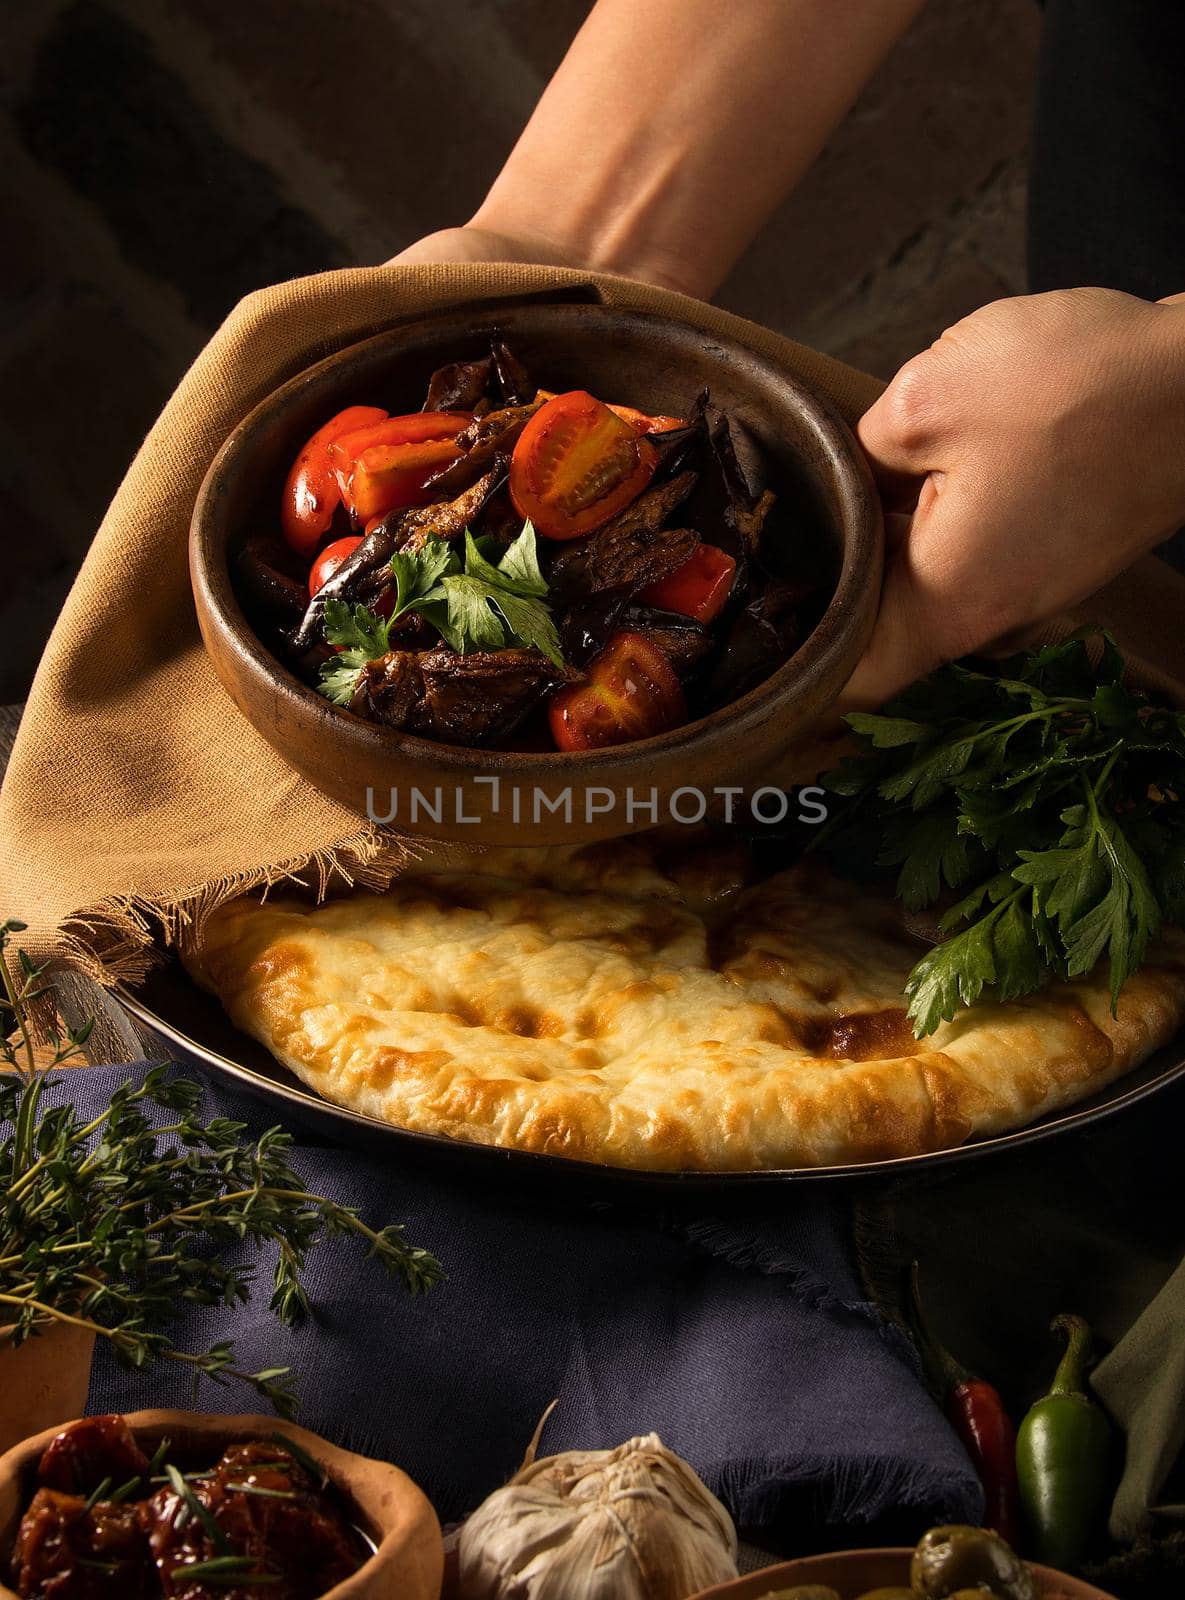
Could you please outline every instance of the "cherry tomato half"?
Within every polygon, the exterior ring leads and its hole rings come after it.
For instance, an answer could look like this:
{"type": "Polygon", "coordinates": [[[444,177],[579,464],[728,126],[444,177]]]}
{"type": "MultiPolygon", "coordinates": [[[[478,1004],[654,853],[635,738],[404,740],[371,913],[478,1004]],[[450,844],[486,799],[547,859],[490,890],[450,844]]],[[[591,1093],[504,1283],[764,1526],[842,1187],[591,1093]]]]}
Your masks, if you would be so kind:
{"type": "Polygon", "coordinates": [[[611,410],[585,391],[571,391],[548,400],[524,427],[512,455],[509,477],[510,495],[519,514],[532,521],[539,535],[556,540],[574,539],[609,521],[644,490],[654,471],[658,459],[651,444],[611,410]]]}
{"type": "Polygon", "coordinates": [[[640,590],[637,598],[647,605],[688,616],[702,623],[711,622],[720,614],[730,594],[736,570],[736,560],[720,548],[702,542],[683,565],[640,590]]]}
{"type": "Polygon", "coordinates": [[[310,597],[315,596],[329,579],[362,542],[362,536],[346,536],[331,543],[322,551],[314,562],[309,574],[308,585],[310,597]]]}
{"type": "Polygon", "coordinates": [[[555,746],[564,751],[598,748],[645,738],[678,726],[687,721],[687,708],[681,685],[667,657],[639,633],[624,630],[615,633],[589,665],[586,681],[555,692],[547,710],[555,746]]]}
{"type": "Polygon", "coordinates": [[[380,408],[367,406],[352,406],[337,414],[308,440],[290,470],[283,492],[281,512],[281,526],[285,541],[303,557],[310,558],[320,540],[329,529],[341,496],[334,463],[329,456],[329,446],[342,435],[379,422],[388,414],[380,408]]]}

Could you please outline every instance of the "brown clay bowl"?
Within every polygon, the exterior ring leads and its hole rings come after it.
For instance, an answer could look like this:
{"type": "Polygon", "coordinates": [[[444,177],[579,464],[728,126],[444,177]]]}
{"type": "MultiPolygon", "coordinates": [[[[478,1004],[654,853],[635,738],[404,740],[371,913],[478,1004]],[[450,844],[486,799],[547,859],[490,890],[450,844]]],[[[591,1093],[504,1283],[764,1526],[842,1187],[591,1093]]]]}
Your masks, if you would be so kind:
{"type": "MultiPolygon", "coordinates": [[[[179,1453],[216,1457],[229,1444],[279,1433],[286,1435],[317,1461],[353,1512],[357,1527],[375,1544],[375,1553],[355,1574],[326,1593],[322,1600],[384,1600],[396,1593],[404,1600],[437,1600],[442,1580],[443,1546],[435,1512],[419,1488],[397,1467],[341,1450],[313,1433],[270,1416],[218,1416],[171,1410],[147,1410],[126,1415],[132,1431],[148,1455],[166,1435],[179,1453]]],[[[0,1457],[0,1600],[19,1600],[14,1590],[5,1586],[11,1550],[20,1519],[32,1495],[37,1461],[56,1433],[67,1424],[62,1423],[19,1444],[0,1457]]]]}
{"type": "MultiPolygon", "coordinates": [[[[574,842],[618,835],[652,824],[651,789],[657,790],[660,822],[675,791],[757,783],[835,699],[868,642],[879,598],[883,532],[879,500],[854,437],[830,407],[778,368],[741,345],[664,318],[586,304],[537,304],[464,310],[401,325],[327,358],[278,389],[238,426],[213,461],[197,500],[191,527],[190,566],[199,625],[216,674],[254,728],[319,789],[350,808],[407,831],[479,844],[574,842]],[[383,728],[336,707],[288,671],[254,634],[232,589],[229,560],[251,529],[276,525],[281,486],[289,463],[315,428],[348,403],[379,403],[391,410],[419,408],[431,370],[443,362],[482,354],[494,334],[505,338],[539,381],[550,389],[584,388],[653,412],[679,415],[702,388],[745,426],[763,452],[770,484],[794,513],[793,530],[828,574],[832,595],[818,624],[791,658],[746,696],[681,729],[609,750],[539,753],[461,748],[383,728]]],[[[688,820],[699,800],[676,799],[676,820],[688,820]]]]}
{"type": "MultiPolygon", "coordinates": [[[[703,1591],[693,1600],[760,1600],[772,1592],[797,1585],[817,1584],[831,1586],[843,1600],[855,1600],[869,1590],[896,1585],[908,1585],[912,1549],[873,1549],[811,1556],[754,1572],[733,1581],[703,1591]]],[[[1042,1566],[1030,1564],[1043,1600],[1115,1600],[1095,1587],[1042,1566]]]]}

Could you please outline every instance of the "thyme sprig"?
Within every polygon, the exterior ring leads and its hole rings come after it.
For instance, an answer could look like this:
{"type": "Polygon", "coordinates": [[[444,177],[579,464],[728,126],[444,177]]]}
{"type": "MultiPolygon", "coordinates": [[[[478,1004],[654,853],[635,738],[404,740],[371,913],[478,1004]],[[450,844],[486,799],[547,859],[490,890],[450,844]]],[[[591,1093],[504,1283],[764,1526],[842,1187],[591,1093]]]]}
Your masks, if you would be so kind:
{"type": "Polygon", "coordinates": [[[226,1118],[200,1119],[201,1087],[158,1066],[115,1090],[106,1109],[84,1122],[64,1090],[69,1077],[55,1072],[81,1052],[93,1025],[62,1029],[55,1020],[40,1028],[48,1040],[47,1059],[39,1065],[33,1049],[32,1006],[53,1010],[48,970],[11,945],[25,924],[11,920],[0,924],[0,1067],[9,1069],[0,1080],[0,1341],[19,1345],[57,1323],[83,1328],[108,1341],[121,1365],[139,1370],[165,1358],[191,1367],[196,1389],[202,1378],[247,1382],[284,1417],[294,1415],[296,1402],[290,1371],[280,1366],[249,1373],[236,1367],[230,1340],[196,1353],[176,1348],[169,1332],[190,1305],[233,1307],[250,1299],[256,1268],[229,1256],[244,1241],[277,1249],[270,1306],[282,1324],[297,1327],[311,1308],[302,1278],[310,1250],[325,1238],[351,1237],[413,1296],[427,1290],[441,1277],[441,1266],[429,1252],[410,1243],[396,1223],[373,1228],[351,1207],[310,1191],[290,1162],[291,1136],[277,1126],[247,1140],[246,1125],[226,1118]],[[146,1114],[152,1106],[172,1114],[159,1126],[146,1114]]]}

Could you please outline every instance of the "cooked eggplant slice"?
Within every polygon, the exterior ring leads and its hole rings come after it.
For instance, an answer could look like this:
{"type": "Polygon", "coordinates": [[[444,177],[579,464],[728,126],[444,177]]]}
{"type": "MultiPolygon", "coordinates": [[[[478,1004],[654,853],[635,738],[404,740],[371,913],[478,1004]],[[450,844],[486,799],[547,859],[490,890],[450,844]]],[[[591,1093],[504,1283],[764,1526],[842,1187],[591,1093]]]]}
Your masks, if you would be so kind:
{"type": "Polygon", "coordinates": [[[700,529],[705,540],[721,547],[738,562],[734,594],[743,598],[749,585],[751,563],[760,564],[760,540],[764,523],[775,498],[770,491],[752,487],[739,464],[730,421],[725,414],[715,411],[702,394],[693,413],[693,423],[702,422],[706,429],[706,458],[703,472],[684,512],[687,519],[700,529]]]}
{"type": "Polygon", "coordinates": [[[506,344],[499,340],[491,343],[489,355],[475,360],[450,363],[439,368],[432,374],[422,411],[451,410],[471,411],[480,416],[500,407],[526,405],[534,399],[537,386],[506,344]]]}
{"type": "Polygon", "coordinates": [[[811,593],[807,586],[774,581],[767,584],[734,618],[707,684],[708,706],[719,706],[738,698],[767,678],[795,652],[802,637],[803,609],[811,593]]]}
{"type": "Polygon", "coordinates": [[[468,746],[484,744],[511,733],[538,703],[546,692],[571,676],[535,650],[507,650],[460,655],[444,646],[428,651],[393,651],[363,668],[351,709],[386,725],[468,746]]]}
{"type": "Polygon", "coordinates": [[[397,729],[417,729],[425,697],[423,678],[419,665],[423,651],[395,650],[367,663],[361,670],[350,706],[356,714],[397,729]]]}
{"type": "Polygon", "coordinates": [[[390,559],[399,549],[419,549],[430,536],[452,539],[460,536],[504,477],[504,464],[496,463],[488,472],[455,499],[416,509],[392,511],[376,525],[309,603],[292,643],[297,652],[306,650],[321,638],[321,621],[327,599],[337,599],[353,604],[373,606],[391,582],[390,559]]]}
{"type": "Polygon", "coordinates": [[[534,401],[538,387],[532,380],[524,367],[505,343],[499,340],[491,344],[491,357],[494,374],[498,382],[504,404],[516,406],[526,405],[534,401]]]}
{"type": "Polygon", "coordinates": [[[687,616],[636,603],[630,591],[620,591],[614,594],[604,594],[573,608],[565,615],[560,628],[561,648],[566,659],[581,667],[606,645],[613,633],[622,630],[641,633],[667,655],[678,675],[683,677],[693,672],[711,651],[713,643],[712,633],[696,620],[687,616]]]}
{"type": "Polygon", "coordinates": [[[512,732],[547,692],[575,675],[555,665],[538,651],[515,649],[459,655],[446,648],[438,648],[421,658],[427,705],[438,736],[460,744],[482,744],[512,732]]]}
{"type": "Polygon", "coordinates": [[[547,578],[559,605],[605,591],[640,588],[685,564],[701,540],[694,528],[664,529],[662,524],[689,494],[695,483],[695,473],[685,472],[668,482],[645,490],[628,508],[604,526],[583,538],[562,543],[552,558],[547,578]]]}
{"type": "Polygon", "coordinates": [[[269,622],[277,622],[290,627],[300,621],[308,602],[308,585],[299,573],[292,551],[278,536],[264,533],[253,533],[233,560],[239,588],[249,607],[269,622]]]}
{"type": "Polygon", "coordinates": [[[397,549],[415,550],[421,548],[428,538],[434,536],[450,540],[458,538],[475,518],[504,481],[507,463],[496,456],[487,471],[454,499],[415,509],[392,514],[390,519],[396,522],[397,549]]]}
{"type": "Polygon", "coordinates": [[[491,386],[494,376],[494,363],[492,355],[474,361],[450,363],[437,369],[430,378],[423,411],[478,411],[483,405],[488,411],[492,406],[491,386]]]}
{"type": "Polygon", "coordinates": [[[398,547],[396,529],[389,518],[376,525],[309,602],[292,641],[292,649],[298,653],[306,651],[322,639],[321,630],[325,604],[331,599],[369,605],[385,585],[389,574],[389,562],[398,547]]]}
{"type": "Polygon", "coordinates": [[[700,470],[708,457],[708,430],[706,417],[702,409],[707,400],[707,391],[703,391],[698,398],[690,420],[686,426],[649,434],[648,439],[658,458],[652,483],[664,482],[689,468],[700,470]]]}
{"type": "Polygon", "coordinates": [[[426,491],[430,493],[455,493],[469,485],[497,459],[509,456],[526,423],[545,402],[540,401],[527,405],[508,406],[476,418],[457,437],[457,445],[464,453],[460,460],[445,468],[426,483],[426,491]]]}

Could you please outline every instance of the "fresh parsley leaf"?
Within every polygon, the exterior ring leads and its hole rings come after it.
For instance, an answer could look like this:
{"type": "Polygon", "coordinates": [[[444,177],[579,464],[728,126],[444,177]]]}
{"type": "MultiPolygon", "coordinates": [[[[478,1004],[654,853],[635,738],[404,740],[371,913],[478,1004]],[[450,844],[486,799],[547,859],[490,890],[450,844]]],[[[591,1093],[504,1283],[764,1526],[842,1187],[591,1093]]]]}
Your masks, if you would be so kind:
{"type": "Polygon", "coordinates": [[[984,987],[996,980],[996,967],[993,952],[993,926],[999,911],[993,910],[966,929],[928,952],[914,967],[907,982],[905,991],[910,1001],[908,1012],[918,1038],[932,1033],[942,1020],[952,1020],[960,1005],[972,1005],[980,996],[984,987]]]}
{"type": "Polygon", "coordinates": [[[350,652],[336,656],[333,660],[322,663],[319,675],[319,692],[337,705],[348,708],[353,700],[361,670],[366,663],[358,658],[358,652],[350,652]]]}
{"type": "Polygon", "coordinates": [[[460,642],[456,647],[463,653],[470,649],[483,650],[497,650],[505,647],[506,641],[503,625],[488,604],[496,591],[482,578],[466,574],[447,577],[442,584],[447,610],[448,627],[460,642]]]}
{"type": "MultiPolygon", "coordinates": [[[[467,529],[465,537],[465,573],[445,575],[438,588],[447,608],[442,632],[459,652],[469,649],[494,650],[505,647],[507,630],[519,645],[540,650],[557,666],[563,665],[559,639],[553,619],[543,601],[548,589],[538,564],[534,530],[529,521],[495,567],[481,551],[467,529]]],[[[433,612],[428,614],[438,622],[439,613],[433,612]]]]}
{"type": "Polygon", "coordinates": [[[495,606],[503,617],[509,630],[524,647],[537,649],[557,667],[564,665],[557,628],[547,609],[536,601],[499,590],[492,598],[495,606]]]}
{"type": "Polygon", "coordinates": [[[1140,965],[1163,920],[1185,922],[1185,718],[1124,684],[1124,661],[1113,641],[1095,631],[999,664],[957,663],[908,688],[879,714],[848,718],[858,749],[822,781],[839,800],[828,825],[814,840],[841,872],[862,877],[870,864],[898,869],[897,893],[911,910],[933,903],[951,889],[964,892],[939,923],[948,938],[919,961],[909,978],[910,1014],[921,1035],[990,988],[1002,999],[1016,998],[1055,978],[1083,975],[1108,959],[1113,1008],[1128,976],[1140,965]]]}
{"type": "Polygon", "coordinates": [[[956,890],[966,886],[970,873],[973,841],[958,831],[957,800],[950,798],[922,813],[914,814],[904,821],[900,832],[884,840],[878,859],[880,866],[901,866],[895,891],[908,911],[915,912],[931,904],[939,897],[944,885],[956,890]]]}
{"type": "Polygon", "coordinates": [[[528,598],[544,598],[548,592],[548,586],[540,570],[537,553],[536,535],[532,522],[527,518],[519,535],[506,550],[498,564],[494,581],[501,587],[528,598]]]}
{"type": "Polygon", "coordinates": [[[848,715],[846,720],[853,731],[867,738],[875,749],[886,749],[923,742],[932,737],[932,729],[925,724],[909,718],[855,712],[848,715]]]}
{"type": "Polygon", "coordinates": [[[413,608],[422,609],[424,602],[439,599],[438,581],[447,574],[460,571],[460,564],[452,547],[446,540],[433,536],[417,551],[398,551],[392,556],[390,565],[396,584],[396,603],[392,613],[392,622],[413,608]]]}
{"type": "Polygon", "coordinates": [[[323,625],[326,642],[341,647],[333,658],[323,663],[320,670],[319,691],[335,704],[348,707],[356,689],[360,672],[367,663],[384,655],[389,647],[390,622],[361,604],[351,606],[341,600],[330,599],[325,604],[323,625]]]}
{"type": "Polygon", "coordinates": [[[326,642],[349,651],[359,651],[366,660],[376,659],[387,652],[390,623],[360,603],[352,606],[340,600],[330,599],[325,604],[323,625],[326,642]]]}

